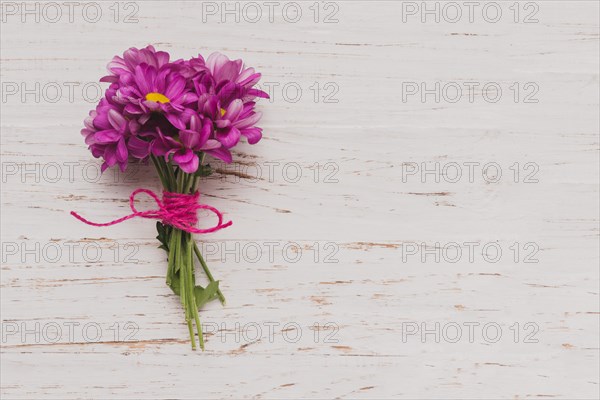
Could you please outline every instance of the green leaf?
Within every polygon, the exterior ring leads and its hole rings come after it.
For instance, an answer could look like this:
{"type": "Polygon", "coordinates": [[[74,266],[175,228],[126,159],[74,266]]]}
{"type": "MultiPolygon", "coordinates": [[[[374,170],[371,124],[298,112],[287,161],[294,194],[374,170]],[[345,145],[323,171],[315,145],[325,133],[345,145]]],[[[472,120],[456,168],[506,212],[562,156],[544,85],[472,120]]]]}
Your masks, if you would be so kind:
{"type": "Polygon", "coordinates": [[[200,308],[205,304],[212,300],[214,300],[217,296],[217,292],[219,285],[219,281],[214,281],[209,283],[205,289],[200,286],[196,286],[194,291],[196,303],[198,308],[200,308]]]}
{"type": "Polygon", "coordinates": [[[159,235],[155,238],[162,244],[158,247],[162,249],[164,249],[167,253],[169,250],[168,244],[169,234],[167,230],[168,227],[165,227],[161,222],[157,222],[156,227],[158,234],[159,235]]]}
{"type": "Polygon", "coordinates": [[[194,175],[198,177],[206,177],[210,176],[213,172],[212,168],[211,168],[210,164],[205,164],[207,165],[200,165],[194,175]]]}

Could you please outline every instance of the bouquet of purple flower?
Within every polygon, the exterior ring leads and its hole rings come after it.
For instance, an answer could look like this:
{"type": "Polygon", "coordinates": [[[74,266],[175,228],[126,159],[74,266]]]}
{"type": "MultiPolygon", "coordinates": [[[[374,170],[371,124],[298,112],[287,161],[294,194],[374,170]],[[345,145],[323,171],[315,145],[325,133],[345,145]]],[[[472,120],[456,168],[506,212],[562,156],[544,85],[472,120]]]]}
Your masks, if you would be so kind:
{"type": "Polygon", "coordinates": [[[161,248],[168,253],[167,284],[181,299],[193,349],[197,348],[193,324],[195,323],[201,349],[204,345],[198,310],[206,303],[217,298],[225,305],[225,299],[192,237],[192,233],[210,233],[229,226],[231,222],[224,223],[222,214],[212,206],[198,204],[197,179],[211,174],[210,165],[204,165],[205,156],[209,155],[228,163],[232,161],[231,149],[245,136],[250,144],[256,144],[262,138],[262,129],[256,126],[262,114],[255,111],[255,99],[269,97],[266,93],[254,87],[262,76],[252,68],[246,68],[240,59],[233,61],[218,53],[211,54],[206,60],[201,56],[185,60],[171,61],[169,54],[149,46],[142,49],[130,48],[122,56],[115,56],[108,66],[110,73],[99,81],[111,83],[103,98],[85,121],[85,127],[81,132],[94,157],[103,159],[102,171],[117,164],[123,172],[130,161],[151,161],[155,167],[164,189],[162,198],[147,189],[137,189],[130,197],[131,214],[111,222],[99,224],[87,220],[74,212],[70,213],[85,223],[96,226],[108,226],[136,217],[159,219],[156,225],[161,248]],[[218,224],[209,229],[196,229],[198,208],[209,210],[218,217],[218,224]],[[136,194],[145,193],[156,201],[158,209],[139,212],[134,205],[136,194]],[[195,284],[194,257],[198,260],[210,283],[205,287],[195,284]]]}

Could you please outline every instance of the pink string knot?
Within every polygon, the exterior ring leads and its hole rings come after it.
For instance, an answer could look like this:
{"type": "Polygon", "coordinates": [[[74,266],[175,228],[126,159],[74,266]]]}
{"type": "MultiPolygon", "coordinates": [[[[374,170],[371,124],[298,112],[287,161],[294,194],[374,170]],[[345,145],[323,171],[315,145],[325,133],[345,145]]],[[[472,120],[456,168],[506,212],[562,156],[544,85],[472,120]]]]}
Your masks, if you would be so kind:
{"type": "Polygon", "coordinates": [[[214,232],[230,226],[232,222],[223,223],[223,215],[216,209],[210,206],[198,203],[199,193],[185,194],[168,192],[164,191],[162,200],[152,191],[145,189],[137,189],[130,195],[130,206],[132,214],[107,223],[95,223],[85,219],[75,212],[71,210],[71,215],[83,222],[89,225],[101,227],[114,225],[135,217],[138,217],[161,220],[163,224],[172,226],[183,231],[201,234],[214,232]],[[218,223],[214,227],[207,229],[199,229],[195,228],[198,221],[197,212],[200,209],[209,210],[215,214],[218,218],[218,223]],[[135,206],[135,196],[140,193],[144,193],[153,198],[158,206],[158,210],[138,211],[135,206]]]}

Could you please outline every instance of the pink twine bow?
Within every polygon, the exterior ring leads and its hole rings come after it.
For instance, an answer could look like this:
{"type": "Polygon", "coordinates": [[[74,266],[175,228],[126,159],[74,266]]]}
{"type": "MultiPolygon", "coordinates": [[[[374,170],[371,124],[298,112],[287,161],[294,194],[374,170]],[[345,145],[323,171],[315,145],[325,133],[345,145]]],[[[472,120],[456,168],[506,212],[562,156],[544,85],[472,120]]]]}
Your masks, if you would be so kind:
{"type": "Polygon", "coordinates": [[[162,223],[187,232],[201,234],[214,232],[232,225],[231,220],[223,225],[223,216],[218,210],[211,206],[198,203],[199,193],[187,194],[173,193],[164,191],[162,202],[154,192],[146,189],[137,189],[130,195],[130,207],[133,213],[126,216],[107,223],[95,223],[85,219],[75,212],[71,210],[71,215],[83,222],[89,225],[101,227],[114,225],[136,217],[162,220],[162,223]],[[211,228],[207,229],[200,229],[194,228],[198,221],[197,212],[200,208],[211,211],[218,216],[218,224],[211,228]],[[158,206],[158,210],[138,211],[135,207],[135,196],[139,193],[145,193],[154,199],[158,206]]]}

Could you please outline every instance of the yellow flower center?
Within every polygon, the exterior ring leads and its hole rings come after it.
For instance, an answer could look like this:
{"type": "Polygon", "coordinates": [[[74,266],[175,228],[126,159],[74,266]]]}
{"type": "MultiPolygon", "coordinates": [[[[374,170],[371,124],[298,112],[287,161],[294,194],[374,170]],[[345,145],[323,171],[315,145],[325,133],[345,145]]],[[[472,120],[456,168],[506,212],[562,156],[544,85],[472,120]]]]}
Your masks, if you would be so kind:
{"type": "Polygon", "coordinates": [[[146,100],[161,103],[169,103],[170,101],[171,100],[162,94],[154,92],[150,92],[152,93],[149,93],[145,96],[146,100]]]}
{"type": "Polygon", "coordinates": [[[220,112],[221,117],[223,117],[225,115],[226,111],[226,110],[222,108],[221,107],[220,112]]]}

